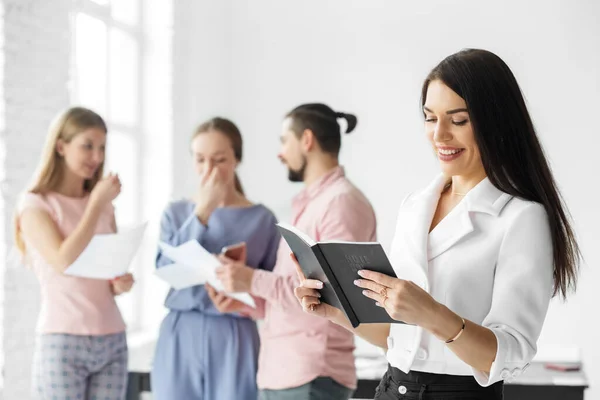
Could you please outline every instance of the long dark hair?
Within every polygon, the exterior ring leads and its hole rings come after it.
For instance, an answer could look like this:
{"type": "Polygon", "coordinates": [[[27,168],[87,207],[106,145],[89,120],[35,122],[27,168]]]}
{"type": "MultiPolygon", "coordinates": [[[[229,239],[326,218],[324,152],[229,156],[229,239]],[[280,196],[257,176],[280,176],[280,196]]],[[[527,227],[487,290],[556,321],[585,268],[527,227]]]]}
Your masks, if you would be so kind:
{"type": "Polygon", "coordinates": [[[485,172],[491,183],[500,190],[511,195],[542,204],[548,214],[553,246],[554,270],[554,295],[560,294],[565,299],[569,290],[575,290],[581,253],[572,228],[569,216],[537,136],[518,83],[507,64],[496,55],[488,51],[476,49],[465,49],[446,58],[433,69],[427,77],[422,88],[421,102],[424,107],[428,88],[430,81],[439,80],[463,98],[466,104],[485,172]]]}
{"type": "Polygon", "coordinates": [[[345,133],[347,134],[353,131],[357,124],[357,119],[355,115],[341,112],[337,112],[325,104],[318,103],[303,104],[295,108],[285,116],[292,119],[291,128],[298,137],[307,129],[312,131],[321,149],[325,152],[337,156],[340,150],[341,144],[340,126],[337,120],[341,118],[346,120],[347,124],[345,133]]]}
{"type": "MultiPolygon", "coordinates": [[[[198,126],[195,131],[192,137],[193,141],[198,135],[214,131],[218,132],[226,136],[231,143],[235,158],[238,162],[242,161],[243,140],[239,129],[233,122],[225,118],[219,117],[214,117],[198,126]]],[[[234,179],[234,184],[236,189],[239,193],[244,194],[244,191],[238,176],[236,172],[234,179]]]]}

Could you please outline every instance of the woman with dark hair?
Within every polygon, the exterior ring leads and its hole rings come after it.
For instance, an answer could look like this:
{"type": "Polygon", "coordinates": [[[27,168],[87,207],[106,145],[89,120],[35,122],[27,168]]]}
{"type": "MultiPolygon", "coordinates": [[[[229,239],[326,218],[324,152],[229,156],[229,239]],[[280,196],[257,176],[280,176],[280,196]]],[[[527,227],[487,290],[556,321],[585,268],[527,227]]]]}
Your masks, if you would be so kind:
{"type": "Polygon", "coordinates": [[[389,367],[377,390],[376,399],[503,399],[503,381],[517,376],[525,370],[536,353],[536,345],[551,298],[555,295],[566,297],[576,284],[580,252],[564,205],[537,137],[518,84],[509,67],[496,55],[488,51],[468,49],[449,56],[431,71],[423,85],[422,102],[426,134],[438,157],[442,172],[428,187],[405,198],[401,205],[390,256],[398,279],[366,270],[361,271],[355,283],[393,318],[406,324],[363,325],[353,330],[343,312],[319,301],[317,289],[320,282],[305,279],[295,292],[306,312],[325,317],[386,350],[389,367]]]}
{"type": "MultiPolygon", "coordinates": [[[[264,301],[257,298],[255,310],[205,284],[177,290],[171,288],[164,303],[169,312],[162,323],[151,374],[153,398],[158,400],[253,399],[257,398],[256,376],[259,341],[256,319],[264,316],[264,301]]],[[[245,261],[250,269],[273,270],[280,237],[275,226],[276,218],[266,206],[251,203],[244,194],[236,170],[242,159],[242,137],[234,122],[218,117],[201,124],[196,130],[190,143],[195,169],[200,181],[192,198],[173,202],[168,205],[161,220],[160,240],[175,247],[194,239],[212,254],[220,254],[223,248],[245,242],[247,246],[245,261]]],[[[159,250],[156,260],[157,268],[170,264],[171,260],[159,250]]]]}

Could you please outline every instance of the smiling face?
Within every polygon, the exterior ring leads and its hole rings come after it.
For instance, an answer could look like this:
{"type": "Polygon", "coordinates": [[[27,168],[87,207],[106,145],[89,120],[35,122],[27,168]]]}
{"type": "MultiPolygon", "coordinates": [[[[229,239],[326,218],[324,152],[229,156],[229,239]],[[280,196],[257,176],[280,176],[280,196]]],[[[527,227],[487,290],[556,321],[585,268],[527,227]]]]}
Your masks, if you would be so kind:
{"type": "Polygon", "coordinates": [[[425,119],[425,128],[427,136],[434,149],[439,160],[442,170],[446,176],[461,176],[466,178],[479,175],[483,172],[483,166],[465,101],[440,80],[430,81],[427,91],[425,104],[423,108],[425,119]]]}
{"type": "Polygon", "coordinates": [[[103,164],[105,157],[106,133],[103,129],[97,128],[89,128],[75,135],[68,143],[60,138],[57,144],[57,151],[64,159],[66,168],[73,174],[85,180],[92,179],[103,164]]]}

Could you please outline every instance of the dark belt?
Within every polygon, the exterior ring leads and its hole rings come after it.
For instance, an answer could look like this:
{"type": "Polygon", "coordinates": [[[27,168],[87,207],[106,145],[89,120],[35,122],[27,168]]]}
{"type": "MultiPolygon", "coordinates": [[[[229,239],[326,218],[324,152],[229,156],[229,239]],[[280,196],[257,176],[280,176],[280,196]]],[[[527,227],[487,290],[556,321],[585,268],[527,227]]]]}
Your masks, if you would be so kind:
{"type": "Polygon", "coordinates": [[[498,400],[502,400],[503,386],[503,382],[498,382],[488,387],[481,387],[472,376],[462,376],[437,374],[415,371],[411,371],[407,374],[396,368],[389,366],[380,386],[380,391],[389,393],[390,391],[398,394],[401,399],[403,394],[416,398],[421,398],[426,399],[430,393],[432,395],[444,393],[449,395],[463,393],[467,393],[475,395],[483,399],[498,400]]]}

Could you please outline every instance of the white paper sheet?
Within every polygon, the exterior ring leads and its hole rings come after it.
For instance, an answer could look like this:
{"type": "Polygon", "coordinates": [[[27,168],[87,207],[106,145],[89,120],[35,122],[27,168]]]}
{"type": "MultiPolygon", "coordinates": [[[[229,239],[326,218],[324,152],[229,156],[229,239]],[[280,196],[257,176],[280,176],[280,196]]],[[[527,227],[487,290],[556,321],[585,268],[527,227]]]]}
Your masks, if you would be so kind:
{"type": "Polygon", "coordinates": [[[146,222],[137,226],[120,231],[114,234],[105,234],[95,235],[82,253],[73,264],[64,271],[66,275],[88,278],[99,279],[111,279],[126,274],[133,259],[141,243],[147,224],[146,222]]]}
{"type": "MultiPolygon", "coordinates": [[[[195,240],[191,240],[177,247],[175,247],[163,242],[159,242],[159,246],[164,255],[175,263],[173,264],[161,267],[156,270],[156,275],[160,278],[164,280],[175,289],[179,289],[189,287],[208,282],[212,286],[219,291],[224,292],[224,288],[220,281],[216,278],[216,270],[221,264],[218,258],[206,250],[195,240]],[[166,271],[160,271],[166,268],[166,271]]],[[[226,291],[227,296],[234,298],[254,308],[256,307],[254,300],[248,293],[227,293],[226,291]]]]}
{"type": "Polygon", "coordinates": [[[197,285],[203,284],[208,281],[209,278],[204,269],[199,267],[191,267],[183,264],[175,263],[174,264],[166,265],[161,267],[156,270],[155,274],[160,278],[166,282],[172,287],[177,290],[197,285]]]}

